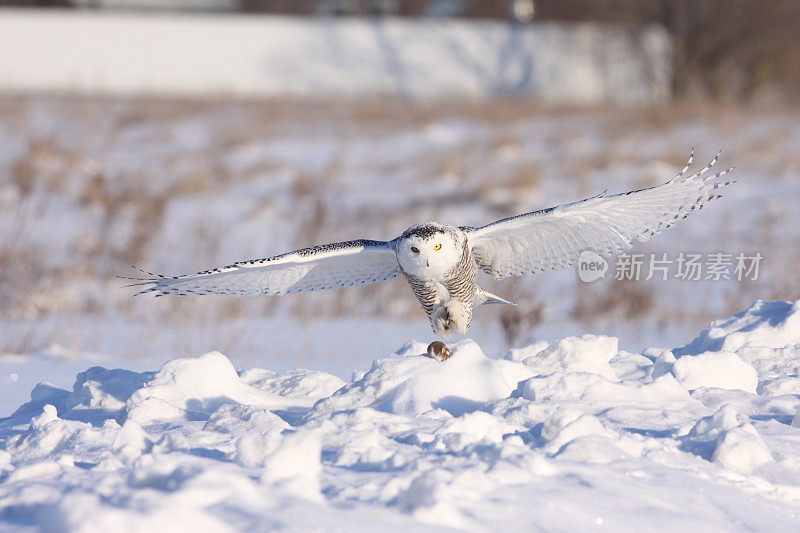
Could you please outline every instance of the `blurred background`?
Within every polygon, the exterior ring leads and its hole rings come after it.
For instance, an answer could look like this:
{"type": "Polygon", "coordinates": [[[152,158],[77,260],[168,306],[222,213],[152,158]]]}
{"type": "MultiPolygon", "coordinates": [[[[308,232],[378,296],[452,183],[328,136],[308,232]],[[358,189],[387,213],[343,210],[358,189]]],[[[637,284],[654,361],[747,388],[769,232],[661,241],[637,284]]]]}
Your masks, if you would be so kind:
{"type": "MultiPolygon", "coordinates": [[[[712,320],[740,310],[754,301],[799,298],[800,142],[800,2],[741,0],[298,0],[69,0],[0,2],[0,349],[5,361],[94,361],[108,365],[121,359],[152,367],[170,358],[216,349],[225,352],[238,367],[313,368],[345,376],[410,339],[433,340],[429,324],[404,281],[290,297],[137,298],[118,276],[136,275],[130,264],[173,276],[320,243],[358,238],[391,239],[417,221],[438,220],[458,225],[480,225],[505,216],[581,199],[608,189],[610,194],[658,184],[675,175],[694,147],[700,167],[724,147],[720,166],[734,166],[738,184],[699,214],[636,249],[648,253],[761,253],[764,257],[757,281],[614,281],[612,270],[597,283],[580,283],[575,270],[481,284],[520,305],[514,308],[494,306],[478,309],[471,334],[491,356],[536,341],[586,333],[618,335],[622,349],[669,348],[685,344],[712,320]]],[[[18,371],[0,377],[5,386],[23,379],[18,371]]]]}

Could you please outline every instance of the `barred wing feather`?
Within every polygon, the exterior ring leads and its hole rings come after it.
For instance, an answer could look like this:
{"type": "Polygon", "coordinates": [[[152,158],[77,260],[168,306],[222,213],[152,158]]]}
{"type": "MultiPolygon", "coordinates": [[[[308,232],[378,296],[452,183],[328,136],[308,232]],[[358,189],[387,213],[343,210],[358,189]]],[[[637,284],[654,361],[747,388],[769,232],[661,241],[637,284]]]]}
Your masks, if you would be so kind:
{"type": "Polygon", "coordinates": [[[478,266],[498,279],[566,267],[575,262],[583,251],[590,250],[602,255],[609,255],[630,247],[634,238],[644,241],[704,206],[706,202],[719,197],[717,189],[734,182],[712,181],[733,169],[728,169],[716,174],[704,176],[720,158],[718,154],[711,162],[698,172],[687,177],[686,172],[691,164],[693,155],[680,173],[673,179],[662,185],[611,196],[599,195],[585,200],[504,219],[473,230],[469,234],[469,241],[478,266]]]}
{"type": "Polygon", "coordinates": [[[247,261],[194,274],[173,277],[157,276],[136,284],[148,286],[139,293],[156,292],[158,296],[170,294],[187,295],[221,294],[228,295],[281,295],[352,286],[386,280],[396,277],[401,273],[394,250],[393,242],[356,240],[310,247],[270,258],[247,261]]]}

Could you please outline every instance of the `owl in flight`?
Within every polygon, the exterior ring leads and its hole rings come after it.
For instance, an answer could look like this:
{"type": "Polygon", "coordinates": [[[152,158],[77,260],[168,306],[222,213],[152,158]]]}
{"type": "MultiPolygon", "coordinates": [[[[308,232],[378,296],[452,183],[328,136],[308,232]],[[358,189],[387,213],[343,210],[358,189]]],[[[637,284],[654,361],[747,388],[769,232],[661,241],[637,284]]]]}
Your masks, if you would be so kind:
{"type": "Polygon", "coordinates": [[[158,275],[135,284],[147,286],[140,293],[191,295],[219,294],[230,295],[282,295],[367,284],[404,276],[428,317],[435,333],[446,337],[453,332],[465,334],[470,327],[474,306],[491,303],[512,304],[476,285],[478,269],[490,274],[496,279],[568,267],[586,250],[607,256],[632,246],[632,238],[644,241],[704,206],[705,202],[718,198],[717,189],[734,182],[713,182],[731,168],[712,175],[705,175],[718,160],[719,154],[696,174],[685,176],[693,158],[693,152],[686,165],[676,177],[662,185],[610,196],[603,193],[585,200],[503,219],[481,227],[457,227],[437,222],[425,222],[413,226],[391,241],[358,240],[314,246],[268,258],[251,260],[193,274],[171,277],[158,275]]]}

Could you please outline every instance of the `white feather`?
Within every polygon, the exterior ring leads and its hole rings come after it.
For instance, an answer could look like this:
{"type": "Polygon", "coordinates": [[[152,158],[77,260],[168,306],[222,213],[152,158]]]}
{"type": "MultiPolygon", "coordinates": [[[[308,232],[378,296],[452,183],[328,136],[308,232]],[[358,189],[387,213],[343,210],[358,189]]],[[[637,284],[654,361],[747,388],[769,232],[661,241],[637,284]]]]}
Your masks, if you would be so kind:
{"type": "Polygon", "coordinates": [[[394,249],[394,242],[358,240],[312,247],[269,258],[238,263],[225,267],[183,276],[171,277],[159,276],[136,285],[152,285],[140,292],[156,292],[160,295],[173,294],[185,295],[190,294],[265,295],[281,295],[359,285],[390,279],[401,275],[394,249]]]}
{"type": "Polygon", "coordinates": [[[473,230],[468,233],[468,239],[478,267],[491,274],[497,279],[566,267],[574,262],[584,250],[590,250],[603,255],[609,255],[631,246],[634,238],[644,241],[701,208],[706,202],[719,197],[715,189],[733,182],[714,183],[710,181],[727,173],[730,169],[706,177],[702,177],[718,160],[718,154],[707,166],[691,176],[683,177],[693,158],[677,176],[663,185],[611,196],[599,195],[582,201],[504,219],[473,230]]]}

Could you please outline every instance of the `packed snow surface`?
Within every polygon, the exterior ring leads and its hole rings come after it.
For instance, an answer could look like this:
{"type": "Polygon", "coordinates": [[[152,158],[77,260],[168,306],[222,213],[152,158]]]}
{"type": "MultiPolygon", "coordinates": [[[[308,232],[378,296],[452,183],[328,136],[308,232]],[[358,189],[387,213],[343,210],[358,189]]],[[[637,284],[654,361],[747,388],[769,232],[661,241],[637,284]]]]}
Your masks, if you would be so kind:
{"type": "Polygon", "coordinates": [[[490,357],[471,339],[455,341],[452,358],[441,363],[424,356],[426,344],[412,341],[347,382],[325,372],[305,371],[236,370],[225,355],[218,352],[168,361],[155,373],[93,367],[77,375],[72,392],[44,382],[33,388],[30,400],[0,422],[0,529],[62,531],[412,530],[527,531],[572,531],[603,527],[610,530],[798,531],[800,521],[800,303],[759,301],[740,314],[715,322],[688,345],[674,350],[648,349],[642,355],[619,350],[616,338],[588,334],[512,350],[503,357],[490,357]]]}

